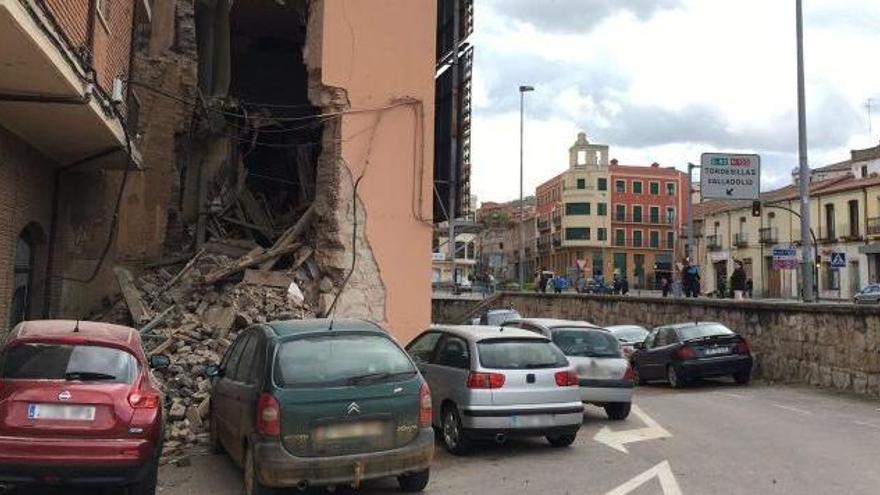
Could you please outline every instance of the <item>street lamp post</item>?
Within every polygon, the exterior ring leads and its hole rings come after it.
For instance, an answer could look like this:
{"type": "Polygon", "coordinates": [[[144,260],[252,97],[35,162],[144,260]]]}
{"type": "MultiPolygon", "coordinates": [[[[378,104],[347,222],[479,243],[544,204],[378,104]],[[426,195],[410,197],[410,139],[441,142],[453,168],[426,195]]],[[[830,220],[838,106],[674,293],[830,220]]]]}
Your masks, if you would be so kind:
{"type": "Polygon", "coordinates": [[[803,299],[806,303],[814,301],[813,276],[813,261],[811,253],[810,236],[809,190],[810,178],[810,171],[808,163],[804,68],[803,23],[803,13],[802,0],[796,0],[797,69],[799,138],[799,178],[802,263],[802,279],[803,299]]]}
{"type": "Polygon", "coordinates": [[[525,272],[525,233],[524,210],[524,170],[523,159],[524,113],[524,96],[526,92],[534,91],[534,87],[525,85],[519,86],[520,98],[520,184],[519,207],[519,235],[520,239],[519,254],[519,266],[518,275],[520,288],[524,288],[525,278],[524,276],[525,272]]]}

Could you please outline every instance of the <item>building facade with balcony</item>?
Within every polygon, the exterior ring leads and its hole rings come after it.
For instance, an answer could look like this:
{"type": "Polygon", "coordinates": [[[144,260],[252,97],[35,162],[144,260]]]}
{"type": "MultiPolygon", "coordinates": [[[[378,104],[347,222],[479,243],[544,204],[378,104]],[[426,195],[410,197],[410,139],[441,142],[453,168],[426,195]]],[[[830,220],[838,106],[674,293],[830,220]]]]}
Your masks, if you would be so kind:
{"type": "MultiPolygon", "coordinates": [[[[773,248],[779,246],[800,246],[799,192],[795,184],[761,194],[762,206],[761,217],[752,216],[751,201],[707,201],[694,210],[698,232],[696,258],[701,266],[703,293],[717,290],[719,280],[729,278],[736,260],[742,261],[748,278],[752,279],[755,297],[796,299],[800,297],[800,268],[793,270],[776,270],[773,265],[773,248]]],[[[880,177],[876,174],[858,178],[851,173],[810,182],[810,226],[819,262],[811,266],[820,299],[849,300],[866,284],[880,282],[880,177]],[[831,260],[841,252],[846,266],[833,266],[831,260]]]]}
{"type": "Polygon", "coordinates": [[[626,276],[631,282],[641,287],[657,287],[662,276],[670,280],[674,275],[674,262],[684,253],[683,244],[680,239],[688,206],[687,175],[672,167],[661,167],[656,163],[649,166],[634,166],[620,165],[613,159],[610,167],[612,215],[611,220],[613,273],[626,276]]]}
{"type": "Polygon", "coordinates": [[[557,249],[553,245],[554,235],[561,232],[561,225],[554,225],[553,221],[554,213],[558,211],[562,201],[564,174],[560,174],[536,187],[536,198],[535,219],[536,231],[537,269],[554,269],[557,249]]]}
{"type": "Polygon", "coordinates": [[[94,279],[105,246],[116,230],[120,192],[130,170],[139,167],[139,157],[133,143],[137,104],[130,89],[134,28],[150,23],[150,3],[145,0],[76,2],[57,0],[0,0],[0,115],[0,268],[0,331],[24,319],[56,316],[65,303],[80,292],[83,280],[94,279]]]}

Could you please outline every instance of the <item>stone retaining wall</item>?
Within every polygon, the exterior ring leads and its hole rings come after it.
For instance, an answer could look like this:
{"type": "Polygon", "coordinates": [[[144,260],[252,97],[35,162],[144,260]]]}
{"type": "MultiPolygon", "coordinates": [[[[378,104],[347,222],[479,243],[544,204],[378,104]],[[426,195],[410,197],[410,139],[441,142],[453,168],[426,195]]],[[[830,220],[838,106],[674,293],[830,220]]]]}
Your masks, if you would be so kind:
{"type": "MultiPolygon", "coordinates": [[[[550,317],[584,320],[600,325],[624,324],[629,323],[652,327],[664,324],[691,321],[716,321],[725,324],[748,339],[757,358],[757,374],[770,380],[827,387],[880,398],[880,308],[845,304],[812,304],[702,299],[673,299],[602,296],[503,293],[496,303],[497,307],[513,307],[526,317],[550,317]]],[[[434,300],[435,321],[459,323],[451,320],[462,311],[462,301],[434,300]]]]}

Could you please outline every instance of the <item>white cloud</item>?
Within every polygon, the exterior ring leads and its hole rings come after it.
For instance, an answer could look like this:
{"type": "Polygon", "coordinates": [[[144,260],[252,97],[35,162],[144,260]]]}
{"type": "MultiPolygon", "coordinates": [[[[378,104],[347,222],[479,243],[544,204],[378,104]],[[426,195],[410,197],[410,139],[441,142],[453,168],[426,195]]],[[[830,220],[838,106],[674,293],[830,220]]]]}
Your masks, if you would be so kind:
{"type": "MultiPolygon", "coordinates": [[[[677,165],[696,160],[709,147],[762,153],[765,158],[765,187],[782,185],[797,162],[794,3],[760,0],[686,0],[663,3],[660,9],[640,0],[617,3],[588,1],[576,14],[565,10],[566,0],[507,3],[477,0],[477,59],[473,189],[483,200],[512,198],[518,194],[518,84],[534,84],[538,90],[528,96],[531,116],[527,130],[527,194],[536,184],[566,169],[567,150],[580,129],[611,146],[612,154],[623,162],[648,164],[655,161],[677,165]],[[572,29],[581,22],[585,29],[572,29]]],[[[880,46],[876,24],[880,19],[880,3],[875,0],[812,0],[806,8],[806,61],[811,163],[817,166],[847,158],[849,149],[876,143],[880,123],[874,126],[875,139],[868,139],[864,102],[869,97],[880,98],[880,66],[874,62],[880,46]]],[[[880,114],[880,101],[874,112],[880,114]]]]}

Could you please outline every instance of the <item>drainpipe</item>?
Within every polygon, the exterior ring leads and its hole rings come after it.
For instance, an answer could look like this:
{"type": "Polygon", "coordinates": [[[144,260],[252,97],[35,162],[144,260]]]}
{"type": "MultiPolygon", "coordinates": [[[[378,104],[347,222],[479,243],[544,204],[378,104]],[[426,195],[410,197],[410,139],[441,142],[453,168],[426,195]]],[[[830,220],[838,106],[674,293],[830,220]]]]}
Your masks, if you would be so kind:
{"type": "Polygon", "coordinates": [[[87,21],[87,45],[84,51],[84,56],[87,67],[94,77],[94,57],[95,37],[97,10],[97,0],[89,0],[89,7],[87,21]]]}

